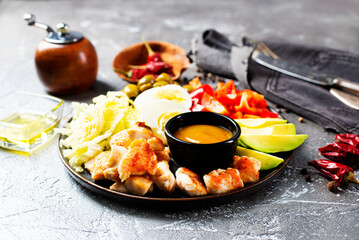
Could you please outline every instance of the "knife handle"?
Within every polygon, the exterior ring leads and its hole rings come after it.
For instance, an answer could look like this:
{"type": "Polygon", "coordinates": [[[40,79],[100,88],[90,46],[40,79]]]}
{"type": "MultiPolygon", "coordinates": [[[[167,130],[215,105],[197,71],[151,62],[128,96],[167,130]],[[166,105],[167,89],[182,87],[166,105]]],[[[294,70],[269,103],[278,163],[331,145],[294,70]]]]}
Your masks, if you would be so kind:
{"type": "Polygon", "coordinates": [[[358,83],[341,78],[337,78],[333,80],[333,85],[346,91],[356,95],[359,96],[359,83],[358,83]]]}

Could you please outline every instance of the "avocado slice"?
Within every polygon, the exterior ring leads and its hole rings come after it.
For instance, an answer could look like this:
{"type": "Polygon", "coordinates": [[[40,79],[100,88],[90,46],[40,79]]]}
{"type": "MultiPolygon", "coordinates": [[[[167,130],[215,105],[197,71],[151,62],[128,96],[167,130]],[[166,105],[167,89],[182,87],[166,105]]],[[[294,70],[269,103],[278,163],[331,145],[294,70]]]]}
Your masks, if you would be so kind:
{"type": "Polygon", "coordinates": [[[290,151],[298,147],[309,137],[305,134],[293,135],[263,135],[257,134],[255,135],[240,135],[240,142],[249,147],[256,150],[267,153],[272,153],[290,151]]]}

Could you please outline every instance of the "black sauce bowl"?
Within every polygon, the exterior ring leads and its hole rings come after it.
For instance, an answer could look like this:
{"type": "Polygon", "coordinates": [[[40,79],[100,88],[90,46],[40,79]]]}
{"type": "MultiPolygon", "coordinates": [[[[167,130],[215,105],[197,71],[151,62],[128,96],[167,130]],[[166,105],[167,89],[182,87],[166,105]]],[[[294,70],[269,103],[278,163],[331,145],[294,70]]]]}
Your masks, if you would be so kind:
{"type": "Polygon", "coordinates": [[[188,168],[198,174],[202,175],[219,168],[225,169],[229,167],[233,159],[241,132],[240,126],[232,119],[223,115],[210,112],[188,112],[176,116],[168,121],[165,127],[165,134],[167,138],[169,148],[173,159],[179,166],[188,168]],[[187,142],[174,137],[175,132],[182,127],[197,124],[202,124],[218,126],[226,129],[232,133],[232,137],[229,139],[221,142],[209,144],[200,144],[187,142]]]}

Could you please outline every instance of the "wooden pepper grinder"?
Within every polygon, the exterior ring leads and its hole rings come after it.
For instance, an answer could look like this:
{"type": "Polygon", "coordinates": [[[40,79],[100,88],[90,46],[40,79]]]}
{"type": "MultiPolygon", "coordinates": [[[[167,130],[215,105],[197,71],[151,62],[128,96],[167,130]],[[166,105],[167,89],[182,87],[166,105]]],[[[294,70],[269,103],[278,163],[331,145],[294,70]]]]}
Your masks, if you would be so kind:
{"type": "Polygon", "coordinates": [[[97,55],[94,47],[88,39],[78,32],[70,31],[68,25],[63,23],[57,24],[57,32],[47,25],[36,21],[34,14],[26,13],[24,18],[30,26],[35,26],[46,30],[48,34],[37,46],[35,57],[35,61],[37,73],[40,79],[45,86],[47,91],[53,94],[60,95],[66,95],[80,93],[86,91],[93,85],[96,80],[98,65],[97,55]]]}

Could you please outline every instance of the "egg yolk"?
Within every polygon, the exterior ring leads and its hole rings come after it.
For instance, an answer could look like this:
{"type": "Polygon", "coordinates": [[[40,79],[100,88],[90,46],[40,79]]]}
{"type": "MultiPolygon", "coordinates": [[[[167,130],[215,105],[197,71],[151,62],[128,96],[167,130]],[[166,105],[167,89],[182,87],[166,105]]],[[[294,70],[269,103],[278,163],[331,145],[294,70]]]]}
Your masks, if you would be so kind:
{"type": "Polygon", "coordinates": [[[169,90],[159,90],[155,95],[156,98],[159,99],[164,99],[172,101],[179,103],[181,103],[185,101],[185,99],[182,92],[181,92],[177,90],[167,91],[169,90]]]}

